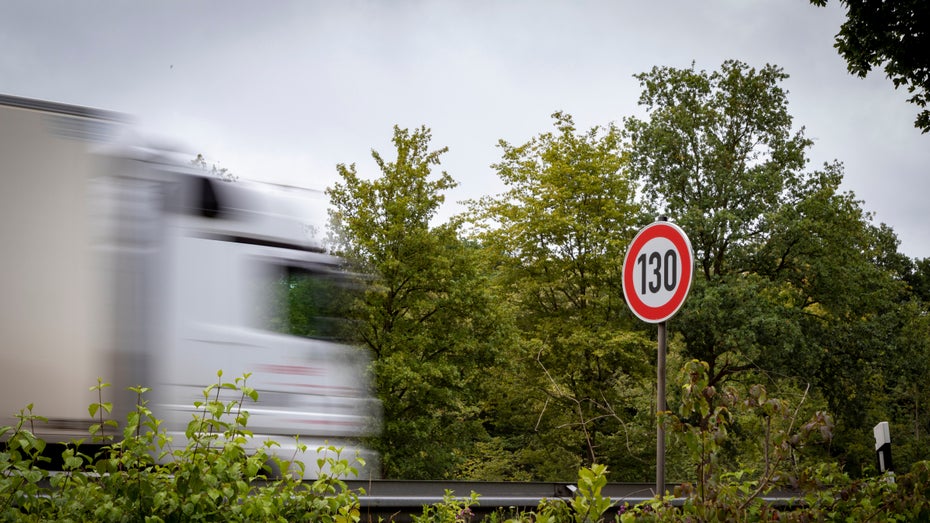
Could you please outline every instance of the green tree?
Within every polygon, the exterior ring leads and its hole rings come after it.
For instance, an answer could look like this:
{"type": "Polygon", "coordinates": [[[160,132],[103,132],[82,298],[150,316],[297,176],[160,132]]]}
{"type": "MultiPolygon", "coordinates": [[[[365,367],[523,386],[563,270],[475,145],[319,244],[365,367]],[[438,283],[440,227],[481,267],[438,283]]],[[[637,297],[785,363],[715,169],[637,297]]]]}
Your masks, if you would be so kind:
{"type": "MultiPolygon", "coordinates": [[[[646,107],[650,119],[628,118],[625,123],[629,144],[630,169],[642,177],[649,203],[663,208],[691,236],[699,271],[687,303],[671,325],[682,334],[688,356],[708,362],[711,387],[750,372],[777,381],[789,376],[818,386],[815,393],[825,396],[838,418],[838,432],[850,442],[859,442],[886,400],[888,367],[878,364],[892,342],[884,325],[901,324],[905,317],[894,320],[905,297],[901,277],[902,258],[897,252],[897,240],[886,226],[875,226],[852,194],[839,192],[843,166],[834,162],[817,171],[806,171],[806,152],[812,144],[801,131],[793,131],[785,92],[778,84],[787,77],[779,68],[769,65],[758,70],[736,61],[725,61],[720,70],[710,73],[689,69],[658,68],[637,76],[644,89],[640,103],[646,107]]],[[[853,448],[851,444],[833,448],[839,452],[853,448]]]]}
{"type": "Polygon", "coordinates": [[[458,239],[459,219],[435,227],[430,224],[444,198],[443,192],[456,185],[445,171],[433,178],[433,169],[446,149],[429,151],[430,131],[424,127],[411,131],[395,127],[393,139],[397,157],[389,162],[373,150],[372,155],[382,175],[369,181],[359,177],[354,164],[336,167],[343,181],[326,190],[332,202],[330,221],[335,251],[349,260],[358,271],[371,276],[357,311],[362,341],[374,352],[374,377],[384,412],[383,432],[374,446],[380,451],[387,477],[440,479],[448,477],[483,431],[478,402],[480,395],[479,379],[497,359],[497,348],[505,343],[508,321],[491,294],[479,266],[478,251],[458,239]]]}
{"type": "Polygon", "coordinates": [[[629,117],[624,123],[629,141],[629,169],[641,177],[648,202],[662,209],[688,233],[694,248],[698,273],[683,314],[672,322],[684,335],[689,355],[709,363],[711,386],[733,373],[755,368],[758,358],[771,353],[771,344],[778,338],[779,354],[803,353],[803,337],[780,320],[791,314],[780,284],[754,274],[779,219],[829,180],[803,174],[806,161],[803,151],[812,143],[800,132],[792,132],[785,93],[777,84],[787,76],[772,65],[757,71],[740,62],[728,61],[716,72],[657,67],[637,77],[644,89],[639,102],[648,109],[649,121],[629,117]]]}
{"type": "MultiPolygon", "coordinates": [[[[874,67],[883,67],[887,77],[892,80],[895,88],[906,86],[911,97],[907,100],[921,108],[914,125],[925,133],[930,130],[930,110],[926,109],[930,96],[930,46],[930,4],[924,0],[888,0],[882,1],[860,0],[838,0],[847,8],[847,19],[836,36],[835,47],[847,63],[849,72],[864,78],[874,67]]],[[[828,0],[810,0],[811,4],[824,7],[828,0]]]]}
{"type": "Polygon", "coordinates": [[[543,133],[520,146],[501,140],[502,160],[493,166],[509,191],[471,203],[476,236],[497,276],[498,292],[509,300],[517,314],[522,343],[512,351],[515,367],[507,386],[513,391],[502,394],[495,408],[510,414],[498,416],[493,433],[507,437],[535,478],[572,479],[580,463],[605,462],[620,473],[637,475],[636,463],[652,451],[643,447],[642,430],[651,431],[649,401],[645,396],[652,352],[647,337],[632,330],[634,323],[621,294],[621,269],[624,251],[642,218],[632,180],[622,172],[620,131],[613,125],[580,133],[569,115],[559,112],[553,115],[555,131],[543,133]]]}
{"type": "Polygon", "coordinates": [[[908,268],[905,279],[911,287],[914,295],[926,304],[930,305],[930,258],[924,258],[922,259],[917,259],[913,261],[913,266],[908,268]]]}

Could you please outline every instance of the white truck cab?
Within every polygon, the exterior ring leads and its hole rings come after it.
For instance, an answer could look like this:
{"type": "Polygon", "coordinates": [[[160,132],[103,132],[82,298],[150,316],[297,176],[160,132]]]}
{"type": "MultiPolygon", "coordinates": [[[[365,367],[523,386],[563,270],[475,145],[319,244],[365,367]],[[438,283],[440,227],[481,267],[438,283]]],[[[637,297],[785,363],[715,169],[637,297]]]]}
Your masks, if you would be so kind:
{"type": "Polygon", "coordinates": [[[257,403],[245,402],[255,446],[274,438],[281,458],[302,460],[310,477],[317,469],[315,448],[324,444],[343,448],[343,457],[365,457],[361,478],[377,477],[378,459],[360,441],[378,430],[380,409],[370,384],[367,352],[346,342],[352,326],[341,313],[358,283],[335,258],[325,253],[310,220],[324,203],[318,192],[246,181],[225,182],[166,152],[119,144],[113,130],[125,125],[119,115],[91,109],[0,95],[0,246],[0,425],[15,424],[14,415],[28,404],[49,422],[37,425],[35,432],[51,443],[85,437],[92,422],[86,407],[98,399],[89,389],[100,378],[113,384],[104,400],[115,402],[115,420],[134,407],[136,396],[125,388],[138,385],[150,388],[149,406],[179,444],[205,387],[219,379],[230,381],[249,373],[247,384],[258,391],[257,403]],[[298,441],[311,449],[305,454],[296,452],[298,441]]]}

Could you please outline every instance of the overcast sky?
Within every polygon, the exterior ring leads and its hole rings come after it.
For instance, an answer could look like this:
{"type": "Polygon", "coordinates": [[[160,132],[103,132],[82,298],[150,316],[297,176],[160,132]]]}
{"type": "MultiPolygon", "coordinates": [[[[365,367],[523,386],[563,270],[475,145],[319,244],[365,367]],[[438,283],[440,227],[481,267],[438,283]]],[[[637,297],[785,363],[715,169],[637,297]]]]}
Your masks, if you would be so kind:
{"type": "Polygon", "coordinates": [[[379,174],[369,152],[374,148],[390,159],[392,127],[431,127],[434,148],[449,146],[441,167],[461,184],[447,195],[446,215],[461,210],[454,202],[504,190],[489,166],[499,159],[498,139],[517,144],[552,128],[551,113],[564,109],[582,130],[642,114],[636,103],[641,89],[632,76],[658,65],[716,70],[725,59],[738,59],[758,68],[770,62],[786,70],[791,115],[814,141],[811,168],[835,159],[845,163],[845,190],[853,191],[878,222],[888,223],[902,240],[901,250],[912,257],[930,257],[930,234],[925,203],[930,183],[930,139],[912,126],[917,109],[878,72],[864,80],[850,75],[832,45],[845,14],[835,0],[826,8],[813,7],[807,0],[592,0],[278,1],[270,2],[171,0],[143,1],[0,0],[0,93],[110,109],[130,114],[143,132],[204,155],[242,177],[321,189],[337,181],[336,163],[355,163],[363,177],[379,174]]]}

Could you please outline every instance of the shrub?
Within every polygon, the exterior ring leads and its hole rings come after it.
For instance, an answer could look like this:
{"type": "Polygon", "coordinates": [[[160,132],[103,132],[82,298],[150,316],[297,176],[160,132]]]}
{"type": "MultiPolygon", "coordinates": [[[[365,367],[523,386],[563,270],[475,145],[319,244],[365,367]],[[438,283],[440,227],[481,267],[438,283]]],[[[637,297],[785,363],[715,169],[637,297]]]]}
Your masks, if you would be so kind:
{"type": "Polygon", "coordinates": [[[171,438],[146,404],[144,387],[131,388],[137,395],[136,407],[128,415],[120,437],[116,438],[117,422],[106,417],[112,410],[112,404],[103,401],[103,390],[109,385],[97,380],[98,401],[88,407],[94,421],[88,436],[102,448],[92,456],[82,452],[83,441],[74,441],[62,451],[62,470],[52,474],[42,468],[46,443],[33,435],[33,424],[44,419],[33,413],[31,405],[19,413],[17,426],[0,427],[0,436],[6,440],[6,447],[0,454],[0,521],[26,521],[176,522],[185,521],[304,521],[342,523],[359,522],[359,492],[351,491],[340,478],[358,473],[335,447],[320,447],[319,478],[311,482],[303,482],[303,463],[276,458],[269,450],[278,444],[268,440],[255,452],[244,451],[253,434],[247,429],[248,415],[244,402],[257,400],[257,392],[247,385],[248,375],[225,383],[218,371],[218,381],[203,390],[203,400],[194,403],[196,414],[186,428],[184,447],[173,448],[171,438]],[[220,391],[232,391],[236,399],[221,401],[220,391]],[[272,463],[283,475],[269,479],[272,463]]]}

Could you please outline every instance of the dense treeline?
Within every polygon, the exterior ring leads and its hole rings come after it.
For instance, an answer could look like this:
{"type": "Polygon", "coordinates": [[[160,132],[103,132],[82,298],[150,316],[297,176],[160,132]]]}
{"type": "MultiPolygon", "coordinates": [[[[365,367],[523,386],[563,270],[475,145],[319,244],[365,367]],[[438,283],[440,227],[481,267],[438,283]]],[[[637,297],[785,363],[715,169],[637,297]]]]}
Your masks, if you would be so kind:
{"type": "Polygon", "coordinates": [[[439,224],[436,215],[455,179],[439,169],[444,148],[432,149],[430,129],[394,129],[395,159],[372,153],[380,173],[360,177],[354,164],[337,166],[341,181],[330,188],[332,248],[369,279],[355,310],[361,343],[373,351],[376,386],[384,405],[384,431],[373,444],[382,454],[386,477],[572,480],[580,467],[606,463],[612,480],[647,481],[655,476],[655,331],[633,317],[623,301],[621,267],[625,249],[636,231],[662,213],[687,231],[695,251],[695,279],[685,306],[670,323],[669,376],[700,361],[704,408],[682,410],[694,388],[686,376],[669,387],[669,412],[660,419],[712,435],[725,420],[726,436],[711,452],[694,452],[685,430],[670,431],[667,478],[693,482],[707,465],[766,474],[772,466],[773,424],[783,423],[791,458],[778,461],[786,480],[807,461],[836,464],[855,477],[875,472],[872,427],[881,420],[891,422],[895,464],[902,469],[929,456],[924,443],[930,433],[926,382],[930,374],[930,260],[912,260],[898,251],[898,241],[889,225],[874,223],[863,202],[841,188],[843,164],[808,165],[812,142],[790,116],[781,68],[726,61],[715,71],[658,67],[639,75],[643,116],[581,130],[564,111],[553,114],[553,128],[519,144],[500,141],[501,159],[492,166],[508,190],[468,203],[468,212],[439,224]],[[806,446],[789,436],[803,426],[822,435],[806,446]],[[735,397],[765,412],[741,415],[732,408],[735,397]]]}

